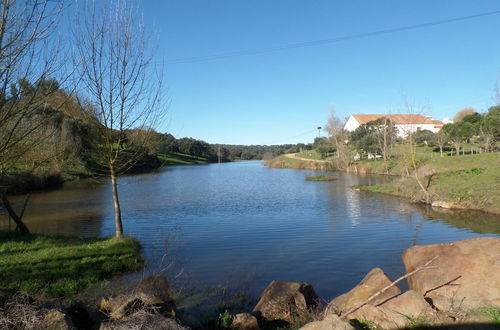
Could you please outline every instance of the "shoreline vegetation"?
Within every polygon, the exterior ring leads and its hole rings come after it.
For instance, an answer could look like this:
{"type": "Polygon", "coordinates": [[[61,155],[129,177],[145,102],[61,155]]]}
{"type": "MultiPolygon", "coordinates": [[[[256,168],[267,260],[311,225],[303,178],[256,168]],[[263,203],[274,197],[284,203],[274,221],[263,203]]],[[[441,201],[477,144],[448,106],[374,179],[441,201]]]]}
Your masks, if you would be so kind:
{"type": "Polygon", "coordinates": [[[306,180],[309,181],[332,181],[337,180],[337,178],[333,176],[321,175],[317,176],[306,176],[306,180]]]}
{"type": "Polygon", "coordinates": [[[83,290],[91,287],[103,281],[128,272],[137,271],[145,265],[145,261],[141,255],[141,247],[138,241],[129,237],[118,240],[114,238],[82,238],[76,237],[35,234],[22,235],[17,233],[0,232],[0,267],[2,276],[0,276],[0,288],[20,291],[33,295],[41,296],[45,295],[51,298],[68,298],[83,290]]]}
{"type": "Polygon", "coordinates": [[[476,210],[500,215],[500,196],[498,192],[500,188],[500,153],[496,152],[442,157],[422,152],[418,162],[417,173],[418,177],[425,182],[430,198],[427,202],[420,186],[412,173],[406,173],[397,159],[392,159],[385,162],[381,160],[365,160],[355,161],[343,170],[335,167],[333,160],[326,161],[319,159],[306,159],[299,154],[289,155],[282,155],[263,164],[267,166],[277,168],[307,169],[325,171],[344,171],[349,173],[387,175],[394,177],[392,181],[387,183],[358,187],[360,190],[385,194],[406,198],[414,202],[420,202],[443,208],[476,210]]]}

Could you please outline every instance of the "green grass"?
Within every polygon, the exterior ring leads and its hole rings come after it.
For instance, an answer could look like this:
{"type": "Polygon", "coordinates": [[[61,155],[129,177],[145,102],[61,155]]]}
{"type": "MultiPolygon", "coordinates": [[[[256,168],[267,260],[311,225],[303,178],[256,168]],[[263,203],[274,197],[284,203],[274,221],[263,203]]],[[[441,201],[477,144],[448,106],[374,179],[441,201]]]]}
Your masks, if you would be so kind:
{"type": "Polygon", "coordinates": [[[57,236],[50,236],[34,234],[25,236],[0,232],[0,287],[23,291],[34,295],[46,293],[51,297],[61,297],[68,298],[83,289],[94,285],[103,280],[117,275],[136,270],[144,265],[144,261],[140,254],[140,245],[136,240],[127,237],[120,240],[112,238],[84,238],[57,236]]]}
{"type": "Polygon", "coordinates": [[[324,175],[321,175],[317,176],[307,176],[306,179],[308,181],[333,181],[337,179],[336,177],[324,175]]]}
{"type": "Polygon", "coordinates": [[[300,153],[298,153],[297,156],[303,158],[315,160],[324,160],[324,159],[321,154],[315,150],[307,150],[300,153]]]}
{"type": "MultiPolygon", "coordinates": [[[[474,155],[439,157],[430,158],[420,165],[420,169],[427,173],[422,180],[427,186],[430,173],[434,173],[430,179],[428,190],[433,201],[444,201],[453,203],[464,208],[482,210],[494,213],[500,213],[500,152],[474,155]]],[[[362,187],[363,190],[382,193],[416,199],[423,194],[414,177],[372,186],[362,187]]]]}
{"type": "Polygon", "coordinates": [[[159,160],[165,164],[163,165],[189,165],[204,164],[208,164],[209,160],[206,158],[194,156],[176,152],[171,152],[166,154],[159,154],[158,156],[159,160]]]}
{"type": "Polygon", "coordinates": [[[302,160],[289,157],[284,155],[280,155],[272,160],[265,162],[265,165],[276,168],[281,168],[304,169],[308,169],[325,171],[334,170],[333,163],[331,162],[319,162],[312,160],[302,160]]]}
{"type": "Polygon", "coordinates": [[[477,311],[483,314],[492,322],[498,324],[500,324],[500,308],[496,307],[481,307],[483,308],[479,308],[477,311]]]}

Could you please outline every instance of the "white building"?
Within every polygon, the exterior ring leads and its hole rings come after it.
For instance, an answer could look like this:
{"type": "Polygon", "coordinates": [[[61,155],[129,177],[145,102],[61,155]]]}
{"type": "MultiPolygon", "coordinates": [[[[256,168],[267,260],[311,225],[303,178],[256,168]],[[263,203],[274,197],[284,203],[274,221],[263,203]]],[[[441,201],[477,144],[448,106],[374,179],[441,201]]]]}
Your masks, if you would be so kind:
{"type": "Polygon", "coordinates": [[[352,132],[361,125],[384,117],[390,120],[395,126],[397,130],[397,134],[399,137],[403,137],[410,133],[423,130],[427,130],[436,133],[443,127],[444,123],[441,121],[432,119],[432,117],[419,115],[409,114],[390,115],[388,114],[356,114],[350,116],[344,127],[345,130],[352,132]]]}

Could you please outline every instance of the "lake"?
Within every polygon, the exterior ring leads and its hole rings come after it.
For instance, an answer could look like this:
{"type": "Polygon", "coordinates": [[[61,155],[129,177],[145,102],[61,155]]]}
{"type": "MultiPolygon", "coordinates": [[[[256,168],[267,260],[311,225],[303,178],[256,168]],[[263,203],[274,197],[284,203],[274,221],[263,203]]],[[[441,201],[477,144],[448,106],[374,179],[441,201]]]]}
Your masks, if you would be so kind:
{"type": "MultiPolygon", "coordinates": [[[[140,239],[150,272],[165,271],[198,288],[228,283],[230,287],[244,287],[251,294],[258,295],[271,280],[310,282],[323,299],[328,300],[352,288],[372,268],[381,267],[393,280],[405,273],[400,256],[405,249],[414,245],[446,242],[481,236],[500,236],[500,217],[478,212],[461,212],[439,211],[394,197],[357,191],[353,186],[378,183],[388,179],[381,176],[366,176],[344,173],[329,173],[338,179],[328,182],[312,182],[304,180],[307,175],[317,175],[321,172],[266,168],[259,161],[194,166],[177,166],[167,167],[157,173],[120,177],[119,185],[125,233],[140,239]]],[[[32,232],[85,236],[108,236],[114,234],[114,223],[110,182],[85,181],[80,183],[67,185],[61,189],[32,195],[24,218],[32,232]]],[[[8,228],[7,215],[0,214],[0,228],[8,228]]]]}

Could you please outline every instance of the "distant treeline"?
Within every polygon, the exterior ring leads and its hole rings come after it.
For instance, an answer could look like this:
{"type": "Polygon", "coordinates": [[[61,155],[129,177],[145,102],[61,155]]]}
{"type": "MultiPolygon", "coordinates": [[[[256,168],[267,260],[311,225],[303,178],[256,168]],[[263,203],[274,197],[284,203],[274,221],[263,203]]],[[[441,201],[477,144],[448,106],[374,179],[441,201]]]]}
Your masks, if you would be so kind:
{"type": "Polygon", "coordinates": [[[152,139],[150,153],[166,154],[173,152],[178,152],[194,156],[206,158],[211,162],[217,162],[220,156],[221,162],[226,162],[244,160],[261,160],[267,158],[272,158],[285,153],[293,153],[312,148],[312,145],[300,144],[295,144],[273,145],[269,146],[265,145],[239,145],[217,144],[211,144],[202,140],[198,140],[190,137],[186,137],[177,139],[172,135],[168,133],[155,133],[156,136],[152,139]]]}

